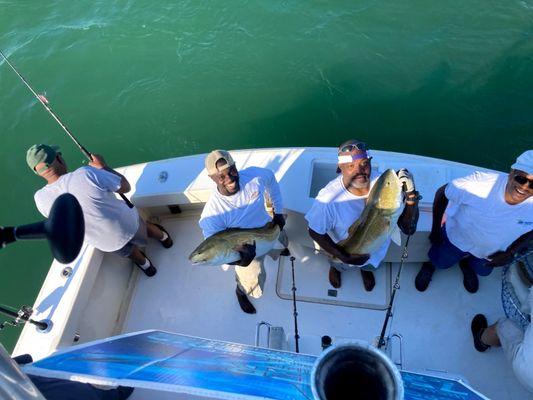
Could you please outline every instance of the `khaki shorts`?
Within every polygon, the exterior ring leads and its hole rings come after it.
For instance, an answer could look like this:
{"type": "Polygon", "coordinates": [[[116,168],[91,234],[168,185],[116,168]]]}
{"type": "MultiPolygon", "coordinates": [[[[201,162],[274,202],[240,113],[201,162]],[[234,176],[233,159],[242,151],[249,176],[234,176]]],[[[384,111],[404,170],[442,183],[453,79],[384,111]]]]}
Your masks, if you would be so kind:
{"type": "Polygon", "coordinates": [[[249,295],[254,298],[258,298],[262,296],[266,276],[266,272],[264,266],[264,256],[256,258],[246,267],[235,266],[236,281],[239,289],[247,295],[249,295]]]}
{"type": "Polygon", "coordinates": [[[137,231],[133,237],[125,246],[120,249],[111,253],[113,253],[126,258],[130,256],[135,246],[140,247],[146,247],[148,235],[147,234],[147,229],[145,221],[139,216],[139,225],[137,231]]]}
{"type": "Polygon", "coordinates": [[[496,330],[503,349],[507,359],[511,362],[514,373],[516,377],[526,389],[533,393],[533,325],[530,324],[525,333],[512,321],[506,318],[499,320],[496,326],[496,330]]]}

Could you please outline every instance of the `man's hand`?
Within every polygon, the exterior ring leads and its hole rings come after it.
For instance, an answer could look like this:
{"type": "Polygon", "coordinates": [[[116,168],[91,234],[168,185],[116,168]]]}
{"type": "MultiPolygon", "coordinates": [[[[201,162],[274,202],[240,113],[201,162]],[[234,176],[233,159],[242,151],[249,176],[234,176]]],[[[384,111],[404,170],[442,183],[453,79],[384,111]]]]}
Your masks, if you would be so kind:
{"type": "Polygon", "coordinates": [[[239,252],[241,256],[241,259],[235,262],[229,264],[232,265],[236,265],[245,267],[249,265],[255,257],[256,255],[256,247],[255,242],[252,244],[244,244],[235,248],[235,250],[239,252]]]}
{"type": "Polygon", "coordinates": [[[513,255],[511,252],[505,251],[497,251],[489,256],[490,262],[486,264],[486,266],[491,267],[498,267],[506,265],[513,261],[513,255]]]}
{"type": "Polygon", "coordinates": [[[397,175],[399,179],[402,184],[402,188],[406,195],[416,191],[413,176],[407,169],[403,168],[398,171],[397,175]]]}
{"type": "Polygon", "coordinates": [[[286,223],[285,221],[285,217],[281,214],[274,214],[272,222],[277,225],[279,226],[280,230],[284,230],[283,229],[286,223]]]}
{"type": "Polygon", "coordinates": [[[363,265],[367,262],[371,255],[367,254],[353,254],[343,253],[339,258],[343,263],[351,265],[363,265]]]}
{"type": "Polygon", "coordinates": [[[101,155],[91,153],[92,162],[91,160],[89,163],[89,165],[95,168],[100,169],[104,169],[108,166],[107,165],[104,159],[101,155]]]}

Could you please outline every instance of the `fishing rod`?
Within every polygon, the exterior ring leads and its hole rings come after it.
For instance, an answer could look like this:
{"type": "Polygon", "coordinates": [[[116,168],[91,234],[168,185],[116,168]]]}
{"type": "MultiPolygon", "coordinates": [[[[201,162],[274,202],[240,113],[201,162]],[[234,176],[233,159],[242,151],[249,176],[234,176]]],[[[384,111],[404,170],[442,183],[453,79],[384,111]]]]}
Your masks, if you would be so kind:
{"type": "Polygon", "coordinates": [[[295,331],[295,347],[296,353],[299,353],[299,339],[300,337],[298,331],[298,323],[297,318],[298,314],[296,304],[296,295],[295,278],[294,265],[295,257],[291,255],[290,259],[291,263],[292,275],[292,289],[293,311],[295,331]]]}
{"type": "MultiPolygon", "coordinates": [[[[0,54],[2,57],[11,68],[27,87],[31,91],[34,96],[42,105],[60,126],[79,149],[89,161],[93,161],[91,154],[74,136],[66,126],[60,119],[58,115],[51,109],[48,99],[43,95],[37,94],[26,80],[11,63],[0,49],[0,54]]],[[[131,202],[123,193],[119,193],[120,196],[125,202],[129,208],[133,208],[134,206],[131,202]]]]}
{"type": "Polygon", "coordinates": [[[44,321],[36,321],[30,318],[33,312],[32,308],[28,306],[23,306],[16,312],[4,307],[5,306],[0,306],[0,313],[4,314],[15,319],[10,321],[5,321],[0,324],[0,331],[7,325],[15,327],[22,323],[28,322],[36,326],[43,331],[48,329],[49,325],[44,321]]]}
{"type": "Polygon", "coordinates": [[[383,324],[380,336],[378,341],[377,348],[380,349],[385,345],[385,334],[389,320],[392,315],[392,308],[396,292],[400,287],[400,277],[404,261],[408,256],[408,246],[411,235],[408,235],[401,255],[400,264],[391,295],[391,297],[387,308],[387,312],[386,317],[383,324]]]}

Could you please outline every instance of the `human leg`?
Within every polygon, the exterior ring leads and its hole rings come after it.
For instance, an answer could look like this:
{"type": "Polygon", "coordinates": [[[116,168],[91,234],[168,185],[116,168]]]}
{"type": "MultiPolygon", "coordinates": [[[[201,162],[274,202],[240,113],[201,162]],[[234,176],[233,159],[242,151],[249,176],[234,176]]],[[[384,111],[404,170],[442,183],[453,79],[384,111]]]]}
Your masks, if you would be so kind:
{"type": "Polygon", "coordinates": [[[235,270],[237,286],[236,292],[239,304],[244,312],[251,313],[255,313],[255,309],[246,296],[248,295],[254,298],[258,298],[262,296],[266,276],[266,272],[264,268],[264,255],[263,257],[259,257],[253,260],[247,267],[235,266],[235,270]]]}
{"type": "Polygon", "coordinates": [[[365,290],[369,292],[372,291],[375,286],[375,277],[373,271],[376,269],[371,265],[370,264],[360,268],[361,274],[362,277],[365,290]]]}
{"type": "Polygon", "coordinates": [[[154,276],[157,272],[157,270],[151,261],[141,249],[137,246],[133,246],[132,251],[129,257],[148,277],[154,276]]]}
{"type": "Polygon", "coordinates": [[[432,244],[428,253],[429,262],[424,262],[415,279],[415,287],[420,291],[425,291],[429,285],[429,284],[436,269],[447,269],[453,266],[467,254],[458,248],[450,242],[446,234],[445,225],[442,228],[442,242],[438,244],[432,244]]]}
{"type": "Polygon", "coordinates": [[[147,232],[148,237],[156,239],[164,246],[162,247],[168,248],[172,247],[173,241],[169,234],[163,226],[149,222],[146,222],[146,226],[147,232]]]}
{"type": "Polygon", "coordinates": [[[533,365],[533,328],[531,323],[525,332],[509,319],[504,318],[499,320],[496,326],[496,331],[501,342],[504,353],[512,365],[514,373],[517,378],[526,389],[533,393],[533,368],[530,367],[533,365]]]}

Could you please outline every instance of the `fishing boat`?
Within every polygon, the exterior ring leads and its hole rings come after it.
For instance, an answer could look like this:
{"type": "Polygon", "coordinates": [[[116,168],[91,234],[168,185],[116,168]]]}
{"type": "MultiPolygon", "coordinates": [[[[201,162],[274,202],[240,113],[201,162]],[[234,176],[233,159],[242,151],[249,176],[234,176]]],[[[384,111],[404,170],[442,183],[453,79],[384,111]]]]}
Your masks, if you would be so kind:
{"type": "MultiPolygon", "coordinates": [[[[204,154],[194,155],[133,165],[117,169],[131,182],[130,199],[146,219],[163,224],[175,241],[170,250],[150,242],[146,251],[159,272],[149,279],[129,261],[84,245],[78,257],[70,264],[53,263],[33,306],[33,320],[46,321],[46,330],[26,323],[14,350],[14,355],[30,353],[36,362],[77,349],[112,343],[141,335],[155,335],[167,344],[172,336],[205,343],[224,343],[223,350],[235,357],[250,352],[267,350],[290,357],[312,357],[302,361],[302,365],[320,355],[328,344],[340,345],[356,341],[375,344],[381,332],[402,255],[405,259],[390,319],[386,330],[384,354],[402,372],[403,380],[419,390],[419,398],[412,394],[409,398],[524,399],[532,398],[516,379],[502,351],[498,349],[479,354],[473,347],[470,323],[475,314],[484,313],[491,322],[503,316],[501,296],[502,276],[500,269],[481,279],[479,292],[471,294],[464,290],[459,267],[438,274],[425,293],[415,290],[414,280],[422,262],[427,260],[434,193],[439,187],[453,179],[484,168],[429,157],[374,150],[372,169],[377,173],[404,167],[412,172],[422,198],[417,232],[411,237],[404,255],[405,235],[400,246],[392,243],[385,259],[376,273],[376,286],[370,293],[364,290],[360,274],[344,273],[342,288],[333,289],[328,282],[328,259],[315,251],[304,217],[319,190],[336,175],[337,155],[335,148],[274,148],[230,151],[239,170],[255,165],[271,169],[279,182],[284,202],[290,255],[264,261],[267,274],[263,297],[253,300],[257,314],[246,314],[241,311],[234,293],[235,283],[232,268],[191,265],[187,256],[203,239],[198,224],[200,213],[215,185],[204,170],[204,154]]],[[[136,384],[132,399],[231,398],[310,398],[286,396],[260,386],[233,362],[233,384],[225,383],[225,390],[210,387],[196,374],[196,386],[145,379],[112,379],[92,373],[60,370],[62,363],[58,361],[55,368],[48,363],[49,375],[95,383],[136,384]]],[[[128,353],[124,347],[120,350],[123,363],[128,353]]],[[[212,357],[222,363],[220,354],[213,350],[212,357]]],[[[282,356],[280,367],[290,369],[289,361],[285,366],[282,356]]],[[[134,353],[138,348],[132,345],[129,352],[134,353]]],[[[91,356],[82,360],[90,365],[91,356]]],[[[181,371],[191,365],[180,364],[181,371]]]]}

